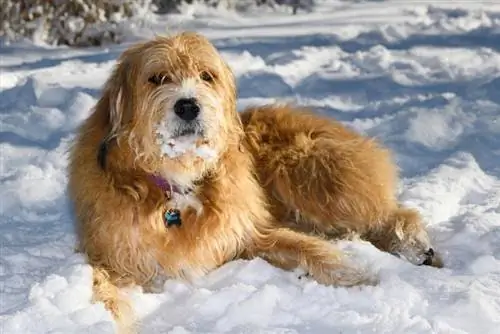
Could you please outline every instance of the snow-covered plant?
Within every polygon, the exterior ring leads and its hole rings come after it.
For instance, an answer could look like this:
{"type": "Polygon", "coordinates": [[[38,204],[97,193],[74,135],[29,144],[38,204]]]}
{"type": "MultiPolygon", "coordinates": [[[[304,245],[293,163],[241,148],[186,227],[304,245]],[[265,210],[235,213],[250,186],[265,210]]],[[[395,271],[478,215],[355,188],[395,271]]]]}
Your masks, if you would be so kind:
{"type": "Polygon", "coordinates": [[[229,7],[244,12],[251,8],[271,8],[272,10],[276,10],[280,8],[288,11],[291,9],[292,14],[296,14],[299,10],[310,11],[313,7],[315,3],[315,0],[225,0],[211,0],[220,3],[226,2],[229,7]]]}
{"type": "Polygon", "coordinates": [[[265,6],[270,8],[285,7],[292,8],[292,12],[295,14],[299,9],[310,10],[314,4],[314,0],[151,0],[157,9],[157,13],[163,14],[166,13],[175,12],[184,4],[201,4],[208,7],[219,8],[224,8],[244,12],[251,8],[259,7],[262,8],[265,6]]]}
{"type": "Polygon", "coordinates": [[[188,3],[192,3],[194,1],[190,0],[154,0],[152,1],[156,8],[157,13],[162,14],[168,13],[172,12],[177,11],[179,5],[184,2],[188,3]]]}
{"type": "Polygon", "coordinates": [[[244,12],[251,8],[284,8],[288,11],[291,7],[294,14],[300,9],[305,10],[310,10],[316,0],[0,0],[0,37],[8,41],[26,37],[37,43],[42,43],[54,45],[89,46],[101,45],[107,43],[117,43],[123,40],[131,21],[140,19],[143,15],[154,11],[159,14],[169,13],[178,11],[181,5],[200,4],[213,8],[217,7],[244,12]]]}
{"type": "Polygon", "coordinates": [[[273,0],[277,3],[281,5],[287,5],[291,7],[292,7],[293,13],[293,15],[297,13],[299,9],[307,11],[310,11],[314,5],[314,0],[273,0]]]}
{"type": "Polygon", "coordinates": [[[115,43],[120,41],[122,37],[121,32],[122,24],[144,12],[149,6],[152,0],[3,0],[0,16],[0,35],[10,40],[25,37],[41,42],[58,45],[62,44],[76,46],[100,45],[109,42],[115,43]]]}

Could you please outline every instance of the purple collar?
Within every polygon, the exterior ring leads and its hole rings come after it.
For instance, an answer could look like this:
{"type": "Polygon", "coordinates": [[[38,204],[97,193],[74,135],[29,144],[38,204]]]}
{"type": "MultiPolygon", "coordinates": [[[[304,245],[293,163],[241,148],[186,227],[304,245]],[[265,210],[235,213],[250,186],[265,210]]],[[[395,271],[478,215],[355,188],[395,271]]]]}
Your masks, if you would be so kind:
{"type": "Polygon", "coordinates": [[[183,190],[176,185],[169,182],[164,178],[158,175],[150,175],[150,179],[165,193],[173,192],[184,195],[192,191],[192,189],[190,188],[183,190]]]}

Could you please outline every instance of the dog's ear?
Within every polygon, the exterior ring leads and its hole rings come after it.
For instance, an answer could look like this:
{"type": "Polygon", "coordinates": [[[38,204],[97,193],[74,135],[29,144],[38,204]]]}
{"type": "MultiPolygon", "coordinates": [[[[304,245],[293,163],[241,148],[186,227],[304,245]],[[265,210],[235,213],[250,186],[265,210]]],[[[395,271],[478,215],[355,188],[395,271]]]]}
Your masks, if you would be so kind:
{"type": "Polygon", "coordinates": [[[98,164],[105,170],[106,160],[111,143],[115,141],[119,136],[125,124],[131,118],[131,114],[133,110],[133,93],[129,78],[127,74],[124,70],[125,65],[123,61],[119,61],[111,74],[104,87],[102,96],[98,103],[97,110],[101,110],[103,119],[105,120],[105,124],[102,125],[106,127],[104,138],[103,136],[97,155],[98,164]]]}
{"type": "Polygon", "coordinates": [[[110,129],[110,136],[114,137],[118,135],[123,125],[131,119],[132,115],[132,111],[134,103],[133,98],[134,95],[132,89],[130,78],[126,71],[126,63],[120,62],[116,67],[108,82],[106,91],[109,113],[108,118],[110,129]]]}
{"type": "Polygon", "coordinates": [[[117,135],[122,125],[122,123],[124,112],[123,108],[125,104],[124,97],[124,89],[121,85],[116,82],[113,82],[110,88],[108,93],[109,113],[108,118],[110,129],[110,136],[113,137],[117,135]]]}
{"type": "Polygon", "coordinates": [[[108,102],[110,133],[113,136],[117,136],[121,128],[131,116],[131,112],[130,108],[132,104],[130,100],[133,96],[128,78],[126,73],[123,73],[123,64],[119,64],[115,70],[109,81],[108,102]],[[127,97],[127,103],[125,100],[127,97]]]}

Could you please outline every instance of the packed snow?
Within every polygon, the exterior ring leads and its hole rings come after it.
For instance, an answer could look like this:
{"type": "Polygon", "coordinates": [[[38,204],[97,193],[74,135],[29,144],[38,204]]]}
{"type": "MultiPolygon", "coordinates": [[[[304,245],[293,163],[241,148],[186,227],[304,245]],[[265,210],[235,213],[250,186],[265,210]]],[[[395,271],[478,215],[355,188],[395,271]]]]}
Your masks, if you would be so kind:
{"type": "Polygon", "coordinates": [[[160,150],[162,154],[171,158],[177,158],[187,153],[191,153],[203,159],[209,160],[217,156],[216,152],[207,145],[206,140],[195,134],[191,134],[170,138],[168,135],[169,131],[165,122],[160,122],[156,130],[157,139],[157,143],[160,147],[160,150]]]}
{"type": "Polygon", "coordinates": [[[181,13],[167,17],[154,16],[131,35],[128,43],[108,47],[78,49],[37,46],[26,42],[0,46],[0,119],[1,178],[0,261],[0,328],[2,333],[113,333],[114,323],[102,304],[91,304],[92,271],[80,254],[74,253],[75,237],[73,219],[66,193],[67,152],[77,125],[89,114],[118,55],[134,41],[164,32],[195,30],[207,35],[231,65],[238,81],[239,93],[238,107],[275,101],[286,101],[310,106],[365,134],[376,137],[393,150],[401,171],[400,200],[422,211],[434,244],[444,257],[445,269],[412,265],[360,241],[343,241],[339,244],[381,277],[379,285],[350,288],[331,288],[274,267],[259,259],[234,261],[192,283],[169,279],[160,294],[146,294],[135,288],[129,292],[142,323],[141,333],[287,333],[448,333],[495,334],[500,326],[500,3],[493,1],[329,1],[320,1],[314,12],[292,15],[284,11],[250,11],[245,14],[187,5],[181,13]]]}

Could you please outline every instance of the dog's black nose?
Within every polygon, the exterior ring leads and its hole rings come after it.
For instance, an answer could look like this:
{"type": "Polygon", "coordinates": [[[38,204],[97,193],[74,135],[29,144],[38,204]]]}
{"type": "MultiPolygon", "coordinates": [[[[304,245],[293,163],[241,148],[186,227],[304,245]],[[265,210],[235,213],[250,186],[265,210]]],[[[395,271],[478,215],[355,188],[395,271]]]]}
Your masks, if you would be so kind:
{"type": "Polygon", "coordinates": [[[182,119],[186,121],[191,121],[195,119],[198,115],[200,111],[200,108],[198,104],[196,99],[192,98],[182,98],[177,101],[174,106],[174,111],[178,117],[179,116],[182,119]]]}

